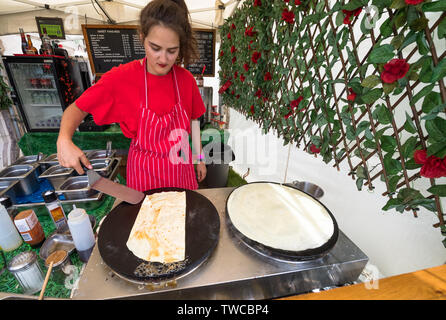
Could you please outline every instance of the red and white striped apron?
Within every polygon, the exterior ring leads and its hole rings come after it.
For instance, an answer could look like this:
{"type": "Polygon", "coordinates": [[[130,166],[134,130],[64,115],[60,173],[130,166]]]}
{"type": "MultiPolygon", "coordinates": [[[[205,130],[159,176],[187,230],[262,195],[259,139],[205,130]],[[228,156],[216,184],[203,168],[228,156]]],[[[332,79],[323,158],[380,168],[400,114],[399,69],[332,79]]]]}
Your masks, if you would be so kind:
{"type": "Polygon", "coordinates": [[[190,132],[190,120],[185,110],[182,106],[174,67],[172,67],[172,76],[173,74],[176,96],[176,103],[169,113],[158,115],[148,107],[148,93],[146,63],[146,59],[144,59],[145,97],[145,101],[142,102],[139,115],[140,119],[138,128],[137,137],[132,139],[129,150],[127,165],[127,185],[132,188],[141,191],[165,187],[175,187],[195,190],[198,186],[194,169],[188,135],[190,132]],[[183,157],[179,157],[180,148],[183,157]]]}

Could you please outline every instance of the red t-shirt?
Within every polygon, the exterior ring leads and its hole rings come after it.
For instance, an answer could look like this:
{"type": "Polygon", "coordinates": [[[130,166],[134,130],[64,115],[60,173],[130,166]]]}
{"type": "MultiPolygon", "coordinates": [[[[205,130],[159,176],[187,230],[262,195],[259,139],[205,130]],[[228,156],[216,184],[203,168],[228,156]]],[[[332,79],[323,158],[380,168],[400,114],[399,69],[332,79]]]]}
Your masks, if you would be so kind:
{"type": "MultiPolygon", "coordinates": [[[[96,124],[100,125],[118,122],[124,135],[129,138],[136,138],[139,121],[139,109],[145,102],[144,88],[145,90],[144,68],[139,59],[113,68],[102,76],[98,82],[86,90],[74,103],[82,110],[91,114],[96,124]]],[[[171,70],[167,75],[158,76],[147,73],[148,101],[148,107],[157,114],[161,115],[170,112],[172,108],[177,102],[177,96],[173,71],[171,70]]],[[[189,119],[198,119],[206,110],[202,98],[193,75],[187,69],[174,65],[182,107],[186,110],[189,119]]]]}

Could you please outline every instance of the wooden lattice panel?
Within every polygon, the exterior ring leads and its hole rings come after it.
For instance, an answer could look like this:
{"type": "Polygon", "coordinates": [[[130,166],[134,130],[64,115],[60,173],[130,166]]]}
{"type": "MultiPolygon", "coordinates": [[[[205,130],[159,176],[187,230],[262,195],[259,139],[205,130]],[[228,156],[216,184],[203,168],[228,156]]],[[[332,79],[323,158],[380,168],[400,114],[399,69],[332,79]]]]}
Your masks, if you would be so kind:
{"type": "Polygon", "coordinates": [[[442,231],[446,231],[440,198],[446,196],[446,185],[441,183],[446,175],[446,122],[445,118],[446,92],[444,81],[446,74],[446,18],[446,1],[396,0],[354,0],[344,3],[339,1],[247,0],[221,28],[220,70],[221,90],[224,103],[236,109],[255,122],[266,132],[273,131],[287,143],[293,144],[311,153],[320,153],[324,161],[339,169],[341,163],[346,163],[359,190],[364,188],[373,189],[375,182],[383,181],[387,190],[383,195],[389,198],[384,210],[411,211],[416,217],[418,208],[423,207],[437,214],[442,231]]]}

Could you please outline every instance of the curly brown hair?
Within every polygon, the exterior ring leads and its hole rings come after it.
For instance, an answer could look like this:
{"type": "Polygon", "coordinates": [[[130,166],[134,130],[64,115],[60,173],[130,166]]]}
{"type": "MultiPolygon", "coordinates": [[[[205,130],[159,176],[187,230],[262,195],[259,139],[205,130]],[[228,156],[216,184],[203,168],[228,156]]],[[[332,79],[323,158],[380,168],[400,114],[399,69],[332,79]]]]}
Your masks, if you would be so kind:
{"type": "Polygon", "coordinates": [[[143,39],[145,39],[149,33],[151,28],[156,25],[160,25],[171,29],[178,34],[180,41],[180,49],[178,59],[180,63],[187,65],[193,62],[198,57],[197,50],[197,43],[189,19],[189,12],[184,0],[153,0],[146,5],[142,10],[140,14],[140,33],[143,39]]]}

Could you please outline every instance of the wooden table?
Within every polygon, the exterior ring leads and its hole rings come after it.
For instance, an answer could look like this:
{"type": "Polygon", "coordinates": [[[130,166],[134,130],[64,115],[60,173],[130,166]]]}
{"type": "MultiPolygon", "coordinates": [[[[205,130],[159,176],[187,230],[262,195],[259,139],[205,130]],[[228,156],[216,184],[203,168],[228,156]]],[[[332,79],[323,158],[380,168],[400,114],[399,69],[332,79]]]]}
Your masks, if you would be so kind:
{"type": "Polygon", "coordinates": [[[446,299],[446,265],[439,266],[414,272],[380,279],[366,287],[365,283],[342,287],[316,293],[312,293],[282,298],[281,300],[442,300],[446,299]]]}

